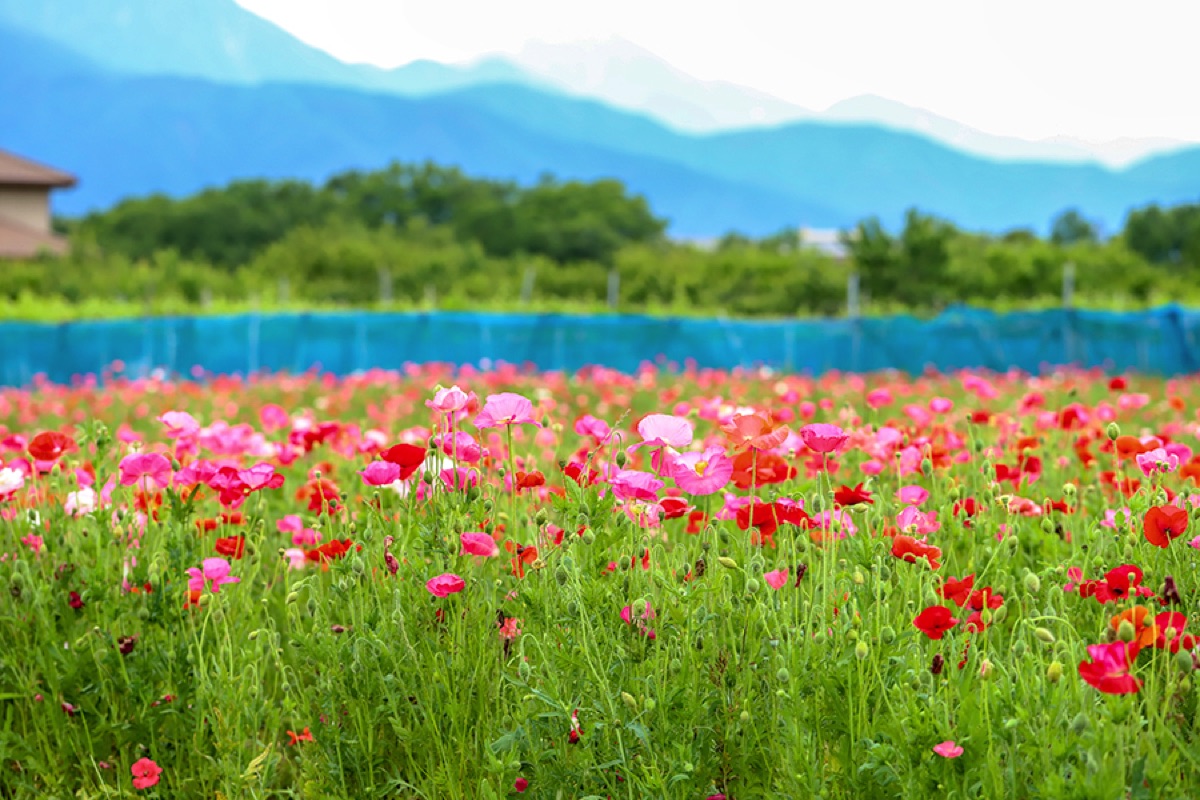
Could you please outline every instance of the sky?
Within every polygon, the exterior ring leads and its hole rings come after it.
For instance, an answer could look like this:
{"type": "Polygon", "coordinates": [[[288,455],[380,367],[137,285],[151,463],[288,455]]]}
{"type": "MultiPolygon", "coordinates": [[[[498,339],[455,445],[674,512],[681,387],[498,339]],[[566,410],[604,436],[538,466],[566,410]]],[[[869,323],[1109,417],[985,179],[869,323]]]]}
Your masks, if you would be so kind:
{"type": "Polygon", "coordinates": [[[528,41],[559,43],[621,37],[649,50],[694,77],[743,84],[817,111],[854,95],[873,94],[929,110],[991,133],[1034,139],[1064,135],[1100,142],[1125,137],[1170,137],[1200,142],[1200,92],[1194,32],[1200,25],[1200,3],[1190,0],[906,0],[736,0],[601,0],[237,0],[243,6],[340,59],[392,67],[420,59],[463,63],[491,54],[517,54],[528,41]]]}

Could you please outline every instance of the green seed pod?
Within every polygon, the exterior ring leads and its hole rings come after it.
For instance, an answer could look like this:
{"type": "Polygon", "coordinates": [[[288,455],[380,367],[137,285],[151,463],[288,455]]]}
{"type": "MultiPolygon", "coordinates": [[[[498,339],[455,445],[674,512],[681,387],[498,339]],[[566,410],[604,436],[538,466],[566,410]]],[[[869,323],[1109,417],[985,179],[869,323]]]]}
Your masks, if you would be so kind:
{"type": "Polygon", "coordinates": [[[776,676],[777,680],[782,683],[787,683],[790,679],[790,675],[789,671],[785,668],[781,668],[777,671],[776,676]]]}
{"type": "Polygon", "coordinates": [[[1025,588],[1031,593],[1035,594],[1039,592],[1041,587],[1041,582],[1039,576],[1032,572],[1030,572],[1025,575],[1024,582],[1025,588]]]}
{"type": "Polygon", "coordinates": [[[1050,630],[1042,627],[1037,627],[1034,631],[1034,636],[1041,641],[1048,644],[1053,644],[1056,640],[1056,638],[1050,630]]]}
{"type": "Polygon", "coordinates": [[[868,657],[870,648],[865,640],[859,640],[855,647],[855,655],[860,661],[865,659],[868,657]]]}

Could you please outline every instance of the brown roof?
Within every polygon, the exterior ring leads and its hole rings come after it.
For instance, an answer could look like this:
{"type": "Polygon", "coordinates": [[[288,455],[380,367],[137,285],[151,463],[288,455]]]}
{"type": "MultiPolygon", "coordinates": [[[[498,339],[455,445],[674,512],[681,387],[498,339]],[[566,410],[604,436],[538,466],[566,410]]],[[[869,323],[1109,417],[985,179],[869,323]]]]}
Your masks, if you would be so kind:
{"type": "Polygon", "coordinates": [[[54,187],[70,187],[75,185],[76,179],[73,175],[45,166],[0,149],[0,185],[28,185],[54,187]]]}
{"type": "Polygon", "coordinates": [[[32,258],[44,250],[59,254],[66,253],[69,244],[64,238],[51,234],[41,232],[0,217],[0,258],[32,258]]]}

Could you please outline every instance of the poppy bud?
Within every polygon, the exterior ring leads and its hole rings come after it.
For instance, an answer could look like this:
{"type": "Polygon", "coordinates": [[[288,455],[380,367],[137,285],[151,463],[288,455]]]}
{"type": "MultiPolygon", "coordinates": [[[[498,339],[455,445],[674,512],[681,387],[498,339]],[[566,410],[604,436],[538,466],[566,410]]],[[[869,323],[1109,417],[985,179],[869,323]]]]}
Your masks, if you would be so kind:
{"type": "Polygon", "coordinates": [[[985,658],[980,665],[980,677],[985,679],[988,678],[993,670],[992,662],[985,658]]]}
{"type": "Polygon", "coordinates": [[[720,556],[717,560],[720,565],[729,569],[738,569],[738,564],[734,559],[724,556],[720,556]]]}
{"type": "Polygon", "coordinates": [[[1062,487],[1062,491],[1065,496],[1072,497],[1076,495],[1078,490],[1074,483],[1067,483],[1062,487]]]}
{"type": "Polygon", "coordinates": [[[1041,587],[1040,579],[1038,575],[1032,572],[1026,574],[1024,580],[1024,584],[1028,592],[1035,594],[1039,592],[1041,587]]]}
{"type": "Polygon", "coordinates": [[[621,691],[621,700],[632,710],[636,710],[637,706],[637,701],[632,695],[627,692],[621,691]]]}
{"type": "Polygon", "coordinates": [[[1089,721],[1085,713],[1081,711],[1073,718],[1070,724],[1070,730],[1077,735],[1084,733],[1089,727],[1089,721]]]}
{"type": "Polygon", "coordinates": [[[298,601],[299,595],[297,591],[292,591],[287,595],[286,600],[286,604],[293,604],[298,601]]]}
{"type": "Polygon", "coordinates": [[[617,465],[622,468],[626,465],[628,459],[624,451],[619,451],[616,456],[615,460],[617,465]]]}
{"type": "Polygon", "coordinates": [[[869,654],[869,647],[866,641],[860,639],[855,647],[855,655],[859,660],[863,660],[867,658],[869,654]]]}
{"type": "Polygon", "coordinates": [[[1002,605],[992,612],[992,622],[997,624],[1002,622],[1007,616],[1008,610],[1008,606],[1002,605]]]}
{"type": "Polygon", "coordinates": [[[751,715],[748,711],[744,710],[739,714],[739,719],[743,724],[748,723],[751,719],[751,715]]]}
{"type": "Polygon", "coordinates": [[[895,630],[890,626],[884,626],[880,632],[880,641],[885,644],[890,644],[894,642],[896,638],[895,630]]]}
{"type": "Polygon", "coordinates": [[[1133,641],[1136,637],[1136,630],[1134,625],[1128,620],[1122,620],[1118,628],[1117,636],[1119,640],[1128,643],[1133,641]]]}
{"type": "Polygon", "coordinates": [[[652,698],[648,698],[644,700],[643,705],[646,711],[653,711],[656,706],[656,701],[652,698]]]}
{"type": "Polygon", "coordinates": [[[927,475],[931,473],[933,468],[933,464],[930,458],[924,458],[921,463],[921,469],[922,473],[927,475]]]}
{"type": "Polygon", "coordinates": [[[1115,421],[1109,423],[1106,428],[1106,434],[1110,441],[1114,441],[1121,436],[1121,428],[1115,421]]]}
{"type": "Polygon", "coordinates": [[[746,581],[746,591],[750,594],[756,594],[760,590],[761,586],[758,580],[754,578],[751,578],[746,581]]]}
{"type": "Polygon", "coordinates": [[[253,641],[257,639],[261,630],[257,629],[251,632],[248,636],[249,640],[253,641]]]}
{"type": "Polygon", "coordinates": [[[856,568],[852,578],[854,583],[860,586],[865,583],[865,577],[860,569],[856,568]]]}
{"type": "Polygon", "coordinates": [[[1056,638],[1050,630],[1042,627],[1035,628],[1034,634],[1037,638],[1044,643],[1051,644],[1055,642],[1056,638]]]}
{"type": "Polygon", "coordinates": [[[827,638],[826,635],[823,631],[818,631],[813,638],[814,643],[818,645],[823,645],[826,641],[827,638]]]}
{"type": "Polygon", "coordinates": [[[783,683],[787,683],[790,679],[790,675],[789,671],[785,668],[781,668],[777,671],[776,676],[777,680],[783,683]]]}
{"type": "Polygon", "coordinates": [[[1017,640],[1012,647],[1012,652],[1017,659],[1021,659],[1025,654],[1027,650],[1027,646],[1023,640],[1017,640]]]}
{"type": "Polygon", "coordinates": [[[934,655],[931,663],[930,670],[931,674],[935,676],[940,675],[943,670],[945,661],[943,656],[939,653],[934,655]]]}
{"type": "Polygon", "coordinates": [[[1177,669],[1186,674],[1192,672],[1195,666],[1193,657],[1191,651],[1181,650],[1174,655],[1174,661],[1177,669]]]}
{"type": "Polygon", "coordinates": [[[588,530],[583,534],[582,539],[583,543],[587,545],[593,544],[595,540],[595,536],[592,531],[588,530]]]}
{"type": "Polygon", "coordinates": [[[1054,661],[1048,666],[1046,675],[1047,679],[1050,683],[1056,683],[1061,679],[1064,669],[1062,662],[1054,661]]]}

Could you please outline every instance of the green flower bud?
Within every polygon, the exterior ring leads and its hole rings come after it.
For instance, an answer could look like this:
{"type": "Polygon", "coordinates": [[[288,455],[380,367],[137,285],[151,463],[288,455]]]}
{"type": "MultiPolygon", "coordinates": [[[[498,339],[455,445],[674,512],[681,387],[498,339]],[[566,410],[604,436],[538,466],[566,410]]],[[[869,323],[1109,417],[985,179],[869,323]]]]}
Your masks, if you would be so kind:
{"type": "Polygon", "coordinates": [[[751,719],[751,715],[748,711],[744,710],[740,712],[739,717],[740,722],[744,723],[748,723],[751,719]]]}
{"type": "Polygon", "coordinates": [[[1047,679],[1050,683],[1056,683],[1061,679],[1064,669],[1062,662],[1054,661],[1048,666],[1046,675],[1047,679]]]}
{"type": "Polygon", "coordinates": [[[717,560],[720,565],[729,569],[739,569],[737,562],[734,559],[724,556],[720,556],[717,560]]]}
{"type": "Polygon", "coordinates": [[[1191,651],[1181,650],[1174,655],[1174,661],[1177,669],[1186,674],[1192,672],[1194,668],[1194,660],[1191,651]]]}
{"type": "Polygon", "coordinates": [[[629,709],[636,710],[637,706],[637,701],[632,695],[627,692],[621,691],[621,699],[629,709]]]}
{"type": "Polygon", "coordinates": [[[880,632],[880,641],[885,644],[890,644],[894,642],[896,638],[895,630],[890,626],[884,626],[880,632]]]}
{"type": "Polygon", "coordinates": [[[1136,637],[1136,630],[1134,625],[1128,620],[1123,620],[1119,626],[1117,634],[1119,640],[1128,643],[1133,641],[1136,637]]]}
{"type": "Polygon", "coordinates": [[[756,594],[760,590],[761,586],[760,582],[756,578],[751,578],[746,581],[746,591],[750,594],[756,594]]]}
{"type": "Polygon", "coordinates": [[[863,573],[860,569],[856,568],[853,574],[852,579],[855,584],[860,586],[865,583],[865,577],[863,573]]]}
{"type": "Polygon", "coordinates": [[[1024,580],[1024,584],[1028,592],[1035,594],[1039,592],[1041,587],[1040,579],[1038,575],[1032,572],[1026,574],[1024,580]]]}
{"type": "Polygon", "coordinates": [[[1012,651],[1015,657],[1019,660],[1024,656],[1027,650],[1027,646],[1023,640],[1018,639],[1012,646],[1012,651]]]}
{"type": "Polygon", "coordinates": [[[855,655],[859,660],[863,660],[867,658],[869,654],[869,646],[865,640],[861,640],[856,644],[855,651],[855,655]]]}
{"type": "Polygon", "coordinates": [[[1037,627],[1034,632],[1035,636],[1041,641],[1048,644],[1053,644],[1056,640],[1056,638],[1050,630],[1042,627],[1037,627]]]}
{"type": "Polygon", "coordinates": [[[1073,719],[1070,724],[1070,730],[1077,735],[1079,735],[1087,731],[1089,727],[1089,721],[1085,713],[1081,711],[1073,719]]]}
{"type": "Polygon", "coordinates": [[[790,675],[789,671],[785,668],[781,668],[777,671],[776,676],[777,680],[782,683],[787,683],[790,679],[790,675]]]}
{"type": "Polygon", "coordinates": [[[626,464],[628,460],[625,451],[619,451],[617,455],[615,460],[618,466],[623,468],[626,464]]]}
{"type": "Polygon", "coordinates": [[[1110,441],[1115,441],[1121,434],[1120,426],[1114,421],[1109,423],[1106,428],[1106,433],[1110,441]]]}

